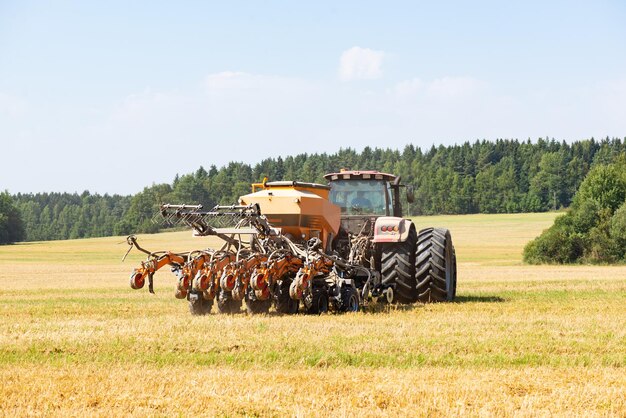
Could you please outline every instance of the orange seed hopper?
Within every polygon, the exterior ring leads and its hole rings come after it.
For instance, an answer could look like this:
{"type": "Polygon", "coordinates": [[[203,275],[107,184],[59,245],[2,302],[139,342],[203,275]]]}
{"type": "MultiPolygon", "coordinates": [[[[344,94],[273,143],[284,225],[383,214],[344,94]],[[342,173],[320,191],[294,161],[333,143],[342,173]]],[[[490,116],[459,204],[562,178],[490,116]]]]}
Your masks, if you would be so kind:
{"type": "Polygon", "coordinates": [[[292,181],[277,181],[252,184],[252,193],[240,197],[241,205],[257,204],[261,207],[261,212],[273,226],[280,228],[283,234],[288,234],[297,240],[301,238],[307,240],[314,237],[320,238],[323,244],[323,248],[329,248],[329,243],[337,234],[340,224],[340,208],[328,200],[330,187],[325,185],[292,181]]]}

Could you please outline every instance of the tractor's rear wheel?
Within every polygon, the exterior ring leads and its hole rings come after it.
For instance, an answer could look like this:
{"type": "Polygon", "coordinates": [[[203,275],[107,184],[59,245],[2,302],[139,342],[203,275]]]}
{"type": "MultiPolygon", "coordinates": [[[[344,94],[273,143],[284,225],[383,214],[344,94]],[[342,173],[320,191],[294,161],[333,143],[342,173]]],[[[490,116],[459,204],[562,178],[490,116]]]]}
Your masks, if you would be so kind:
{"type": "Polygon", "coordinates": [[[274,298],[275,305],[277,312],[284,314],[297,314],[299,307],[299,300],[295,300],[291,298],[289,294],[289,290],[292,280],[289,278],[283,278],[280,282],[276,284],[276,289],[275,293],[274,298]]]}
{"type": "Polygon", "coordinates": [[[231,292],[228,292],[221,290],[217,298],[217,308],[219,313],[226,314],[234,314],[239,312],[241,307],[241,300],[236,300],[232,299],[231,292]]]}
{"type": "Polygon", "coordinates": [[[213,300],[208,300],[203,297],[202,293],[196,293],[194,292],[190,294],[189,301],[189,310],[192,315],[206,315],[210,313],[213,305],[213,300]]]}
{"type": "Polygon", "coordinates": [[[412,227],[407,238],[404,242],[383,245],[381,259],[381,267],[382,283],[385,285],[395,285],[394,298],[394,302],[407,303],[414,303],[417,299],[415,272],[415,250],[417,235],[412,227]]]}
{"type": "Polygon", "coordinates": [[[426,302],[452,301],[456,293],[456,256],[449,230],[442,228],[427,228],[420,231],[418,235],[415,262],[415,273],[417,284],[417,292],[419,300],[426,302]]]}
{"type": "Polygon", "coordinates": [[[457,263],[456,254],[454,246],[452,246],[452,259],[453,273],[452,277],[453,281],[452,290],[452,296],[451,300],[454,300],[456,296],[457,278],[457,263]]]}

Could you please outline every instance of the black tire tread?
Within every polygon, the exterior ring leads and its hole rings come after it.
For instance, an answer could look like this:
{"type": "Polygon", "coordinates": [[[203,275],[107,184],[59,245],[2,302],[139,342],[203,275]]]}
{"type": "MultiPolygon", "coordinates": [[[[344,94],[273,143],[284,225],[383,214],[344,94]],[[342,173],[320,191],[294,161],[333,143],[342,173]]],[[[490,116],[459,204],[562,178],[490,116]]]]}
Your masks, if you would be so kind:
{"type": "Polygon", "coordinates": [[[382,250],[381,257],[381,269],[382,283],[388,285],[396,284],[394,293],[398,302],[403,303],[414,303],[417,299],[415,272],[415,249],[418,238],[414,228],[411,228],[407,239],[403,242],[385,245],[382,250]]]}
{"type": "Polygon", "coordinates": [[[355,288],[347,286],[341,289],[341,300],[342,302],[339,309],[342,312],[347,312],[358,311],[360,306],[359,301],[358,293],[355,288]],[[356,310],[354,310],[354,306],[351,306],[351,302],[355,302],[356,310]]]}
{"type": "Polygon", "coordinates": [[[416,280],[417,284],[416,289],[419,300],[425,302],[435,302],[450,301],[454,299],[456,292],[456,257],[449,230],[442,228],[427,228],[420,231],[417,238],[417,242],[415,262],[416,280]],[[450,289],[446,283],[446,269],[451,276],[450,289]],[[450,262],[446,265],[447,257],[450,262]]]}

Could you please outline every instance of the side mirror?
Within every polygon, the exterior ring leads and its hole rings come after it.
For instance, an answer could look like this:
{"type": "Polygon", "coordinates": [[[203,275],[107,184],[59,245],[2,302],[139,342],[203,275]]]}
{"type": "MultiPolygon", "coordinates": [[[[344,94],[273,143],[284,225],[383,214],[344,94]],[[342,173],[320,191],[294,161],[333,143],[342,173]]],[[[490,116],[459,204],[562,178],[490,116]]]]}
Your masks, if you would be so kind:
{"type": "Polygon", "coordinates": [[[411,185],[407,185],[406,188],[406,195],[407,201],[408,203],[412,203],[415,201],[414,190],[413,186],[411,185]]]}

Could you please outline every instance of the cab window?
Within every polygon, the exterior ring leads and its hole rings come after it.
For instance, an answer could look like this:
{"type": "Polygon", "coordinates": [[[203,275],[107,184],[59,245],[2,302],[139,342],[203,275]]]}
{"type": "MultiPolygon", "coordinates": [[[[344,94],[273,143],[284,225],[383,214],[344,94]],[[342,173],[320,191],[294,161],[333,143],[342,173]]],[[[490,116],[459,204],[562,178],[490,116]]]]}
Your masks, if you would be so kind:
{"type": "Polygon", "coordinates": [[[371,214],[376,215],[388,215],[389,197],[387,182],[380,180],[338,180],[331,182],[330,201],[341,208],[342,214],[349,215],[371,214]]]}

